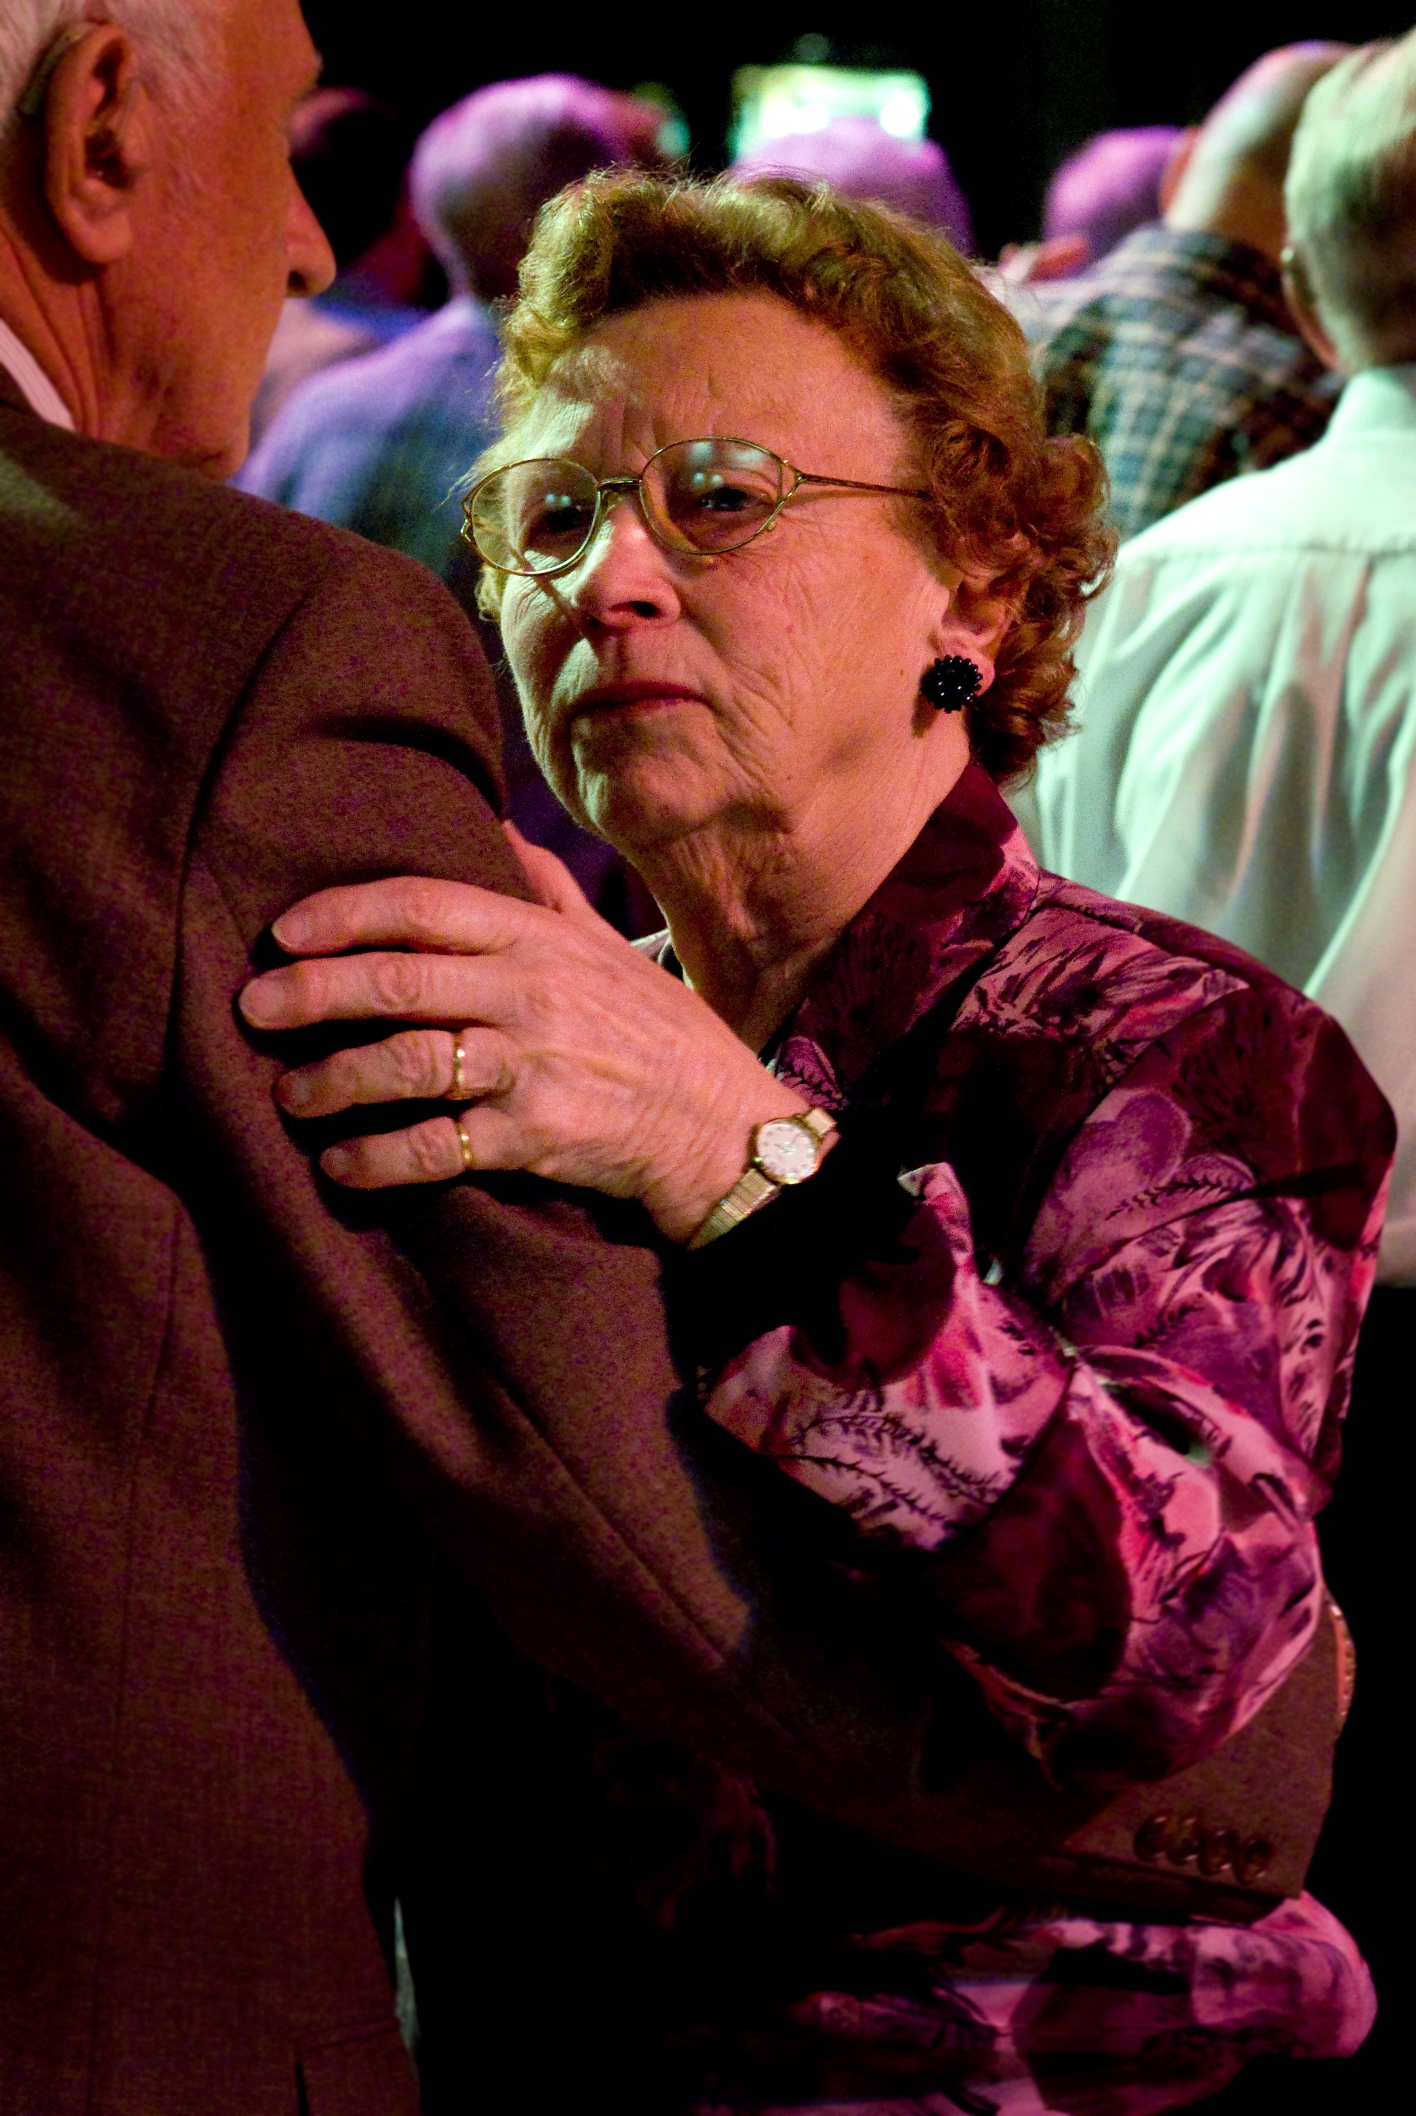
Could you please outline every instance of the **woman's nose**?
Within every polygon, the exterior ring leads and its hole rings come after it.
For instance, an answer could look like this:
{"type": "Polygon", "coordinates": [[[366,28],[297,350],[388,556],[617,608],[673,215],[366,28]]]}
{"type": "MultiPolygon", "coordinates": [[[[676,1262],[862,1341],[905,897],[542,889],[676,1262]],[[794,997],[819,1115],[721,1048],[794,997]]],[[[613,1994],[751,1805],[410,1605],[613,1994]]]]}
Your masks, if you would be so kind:
{"type": "Polygon", "coordinates": [[[681,609],[670,556],[648,531],[635,493],[622,491],[607,495],[603,516],[588,551],[565,580],[562,593],[584,620],[619,630],[643,623],[672,622],[681,609]]]}

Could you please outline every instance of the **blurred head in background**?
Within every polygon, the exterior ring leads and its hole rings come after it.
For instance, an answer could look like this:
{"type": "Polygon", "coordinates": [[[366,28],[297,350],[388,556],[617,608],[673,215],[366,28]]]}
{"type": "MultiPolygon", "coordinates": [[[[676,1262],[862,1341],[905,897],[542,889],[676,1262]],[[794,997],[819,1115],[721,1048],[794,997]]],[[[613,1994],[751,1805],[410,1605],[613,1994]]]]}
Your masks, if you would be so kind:
{"type": "Polygon", "coordinates": [[[1163,215],[1168,226],[1214,234],[1246,244],[1277,263],[1285,245],[1284,184],[1293,137],[1311,89],[1352,50],[1346,44],[1312,41],[1276,49],[1252,64],[1223,96],[1178,155],[1167,175],[1168,198],[1163,215]]]}
{"type": "Polygon", "coordinates": [[[1044,210],[1044,240],[1078,237],[1086,242],[1086,261],[1093,262],[1107,254],[1133,229],[1160,220],[1162,209],[1162,178],[1187,136],[1183,129],[1165,125],[1108,131],[1094,136],[1061,163],[1048,186],[1044,210]]]}
{"type": "Polygon", "coordinates": [[[1294,139],[1285,192],[1290,249],[1285,256],[1290,304],[1322,356],[1349,375],[1366,368],[1416,361],[1416,36],[1415,30],[1398,42],[1375,44],[1354,52],[1312,89],[1294,139]]]}
{"type": "Polygon", "coordinates": [[[891,134],[873,119],[843,116],[814,131],[788,135],[734,161],[732,174],[743,181],[759,175],[782,174],[809,181],[823,180],[848,197],[887,204],[944,233],[957,249],[968,255],[974,246],[969,206],[954,177],[943,148],[931,140],[905,140],[891,134]]]}
{"type": "Polygon", "coordinates": [[[455,289],[488,301],[515,295],[518,271],[539,208],[568,184],[600,168],[628,165],[651,169],[662,165],[658,142],[665,115],[658,106],[569,75],[552,74],[498,83],[475,92],[439,115],[421,136],[414,154],[410,181],[413,210],[455,289]]]}

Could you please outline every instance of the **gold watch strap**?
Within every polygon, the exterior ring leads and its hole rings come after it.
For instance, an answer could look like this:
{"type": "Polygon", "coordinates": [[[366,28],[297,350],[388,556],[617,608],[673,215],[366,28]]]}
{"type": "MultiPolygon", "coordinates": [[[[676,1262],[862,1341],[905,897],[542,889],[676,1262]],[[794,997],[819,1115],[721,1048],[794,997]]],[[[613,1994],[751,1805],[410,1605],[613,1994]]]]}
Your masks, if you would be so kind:
{"type": "MultiPolygon", "coordinates": [[[[728,1193],[718,1202],[687,1244],[690,1251],[702,1248],[731,1230],[775,1197],[783,1187],[754,1164],[750,1165],[728,1193]]],[[[799,1124],[821,1142],[837,1128],[835,1118],[825,1110],[812,1108],[793,1115],[791,1120],[799,1124]]]]}

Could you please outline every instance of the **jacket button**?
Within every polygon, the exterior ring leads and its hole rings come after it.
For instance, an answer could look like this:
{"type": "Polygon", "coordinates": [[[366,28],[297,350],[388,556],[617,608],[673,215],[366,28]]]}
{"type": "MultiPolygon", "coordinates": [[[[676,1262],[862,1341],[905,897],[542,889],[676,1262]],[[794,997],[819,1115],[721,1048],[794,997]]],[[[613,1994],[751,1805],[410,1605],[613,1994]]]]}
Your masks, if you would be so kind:
{"type": "Polygon", "coordinates": [[[1171,1817],[1167,1814],[1159,1813],[1146,1820],[1135,1833],[1134,1848],[1137,1856],[1143,1860],[1153,1862],[1161,1858],[1166,1850],[1171,1817]]]}
{"type": "Polygon", "coordinates": [[[1169,1834],[1166,1850],[1169,1860],[1174,1864],[1184,1864],[1196,1859],[1201,1851],[1203,1839],[1199,1817],[1193,1812],[1178,1819],[1169,1834]]]}
{"type": "Polygon", "coordinates": [[[1236,1877],[1243,1885],[1249,1885],[1258,1880],[1268,1869],[1276,1854],[1276,1848],[1266,1839],[1261,1836],[1255,1836],[1246,1840],[1233,1863],[1236,1877]]]}
{"type": "Polygon", "coordinates": [[[1226,1868],[1234,1865],[1238,1849],[1238,1841],[1234,1831],[1228,1827],[1204,1831],[1199,1856],[1200,1873],[1208,1877],[1215,1877],[1226,1868]]]}

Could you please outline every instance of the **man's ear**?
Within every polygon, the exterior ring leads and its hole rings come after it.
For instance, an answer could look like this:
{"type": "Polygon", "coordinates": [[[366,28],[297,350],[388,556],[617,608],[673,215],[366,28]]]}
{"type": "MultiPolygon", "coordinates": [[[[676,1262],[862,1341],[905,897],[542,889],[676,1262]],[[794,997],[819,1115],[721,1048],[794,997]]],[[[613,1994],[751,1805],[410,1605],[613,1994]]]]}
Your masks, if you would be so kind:
{"type": "Polygon", "coordinates": [[[1282,281],[1286,303],[1298,331],[1319,360],[1336,372],[1342,373],[1342,357],[1321,320],[1313,294],[1310,278],[1302,256],[1290,246],[1284,249],[1281,256],[1282,281]]]}
{"type": "Polygon", "coordinates": [[[87,264],[101,269],[125,256],[133,243],[132,208],[134,189],[152,160],[154,104],[139,75],[134,47],[127,33],[115,25],[100,25],[73,43],[53,70],[45,105],[45,192],[50,211],[72,249],[87,264]]]}

